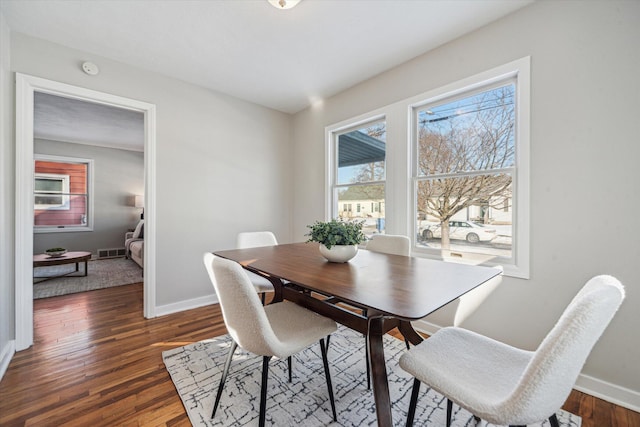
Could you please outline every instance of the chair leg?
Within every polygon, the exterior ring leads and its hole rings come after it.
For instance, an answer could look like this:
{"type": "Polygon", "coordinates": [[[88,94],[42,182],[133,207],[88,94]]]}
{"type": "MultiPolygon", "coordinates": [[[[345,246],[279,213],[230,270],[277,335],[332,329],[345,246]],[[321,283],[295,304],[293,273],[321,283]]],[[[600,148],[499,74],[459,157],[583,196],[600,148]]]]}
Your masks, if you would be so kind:
{"type": "Polygon", "coordinates": [[[267,293],[263,292],[261,294],[261,300],[263,307],[265,304],[266,298],[266,294],[267,293]]]}
{"type": "Polygon", "coordinates": [[[213,419],[217,410],[218,405],[220,400],[224,384],[229,370],[233,355],[237,347],[237,343],[234,341],[232,341],[225,363],[223,373],[219,385],[211,417],[213,419]]]}
{"type": "Polygon", "coordinates": [[[370,371],[369,350],[368,339],[367,335],[365,335],[365,357],[366,365],[367,385],[367,390],[371,390],[370,379],[371,376],[370,371]]]}
{"type": "Polygon", "coordinates": [[[262,378],[261,391],[260,402],[259,423],[259,427],[265,427],[266,405],[267,387],[269,362],[271,358],[270,356],[263,356],[262,378]]]}
{"type": "Polygon", "coordinates": [[[337,416],[334,397],[329,368],[326,349],[325,346],[324,339],[320,339],[320,344],[323,361],[324,368],[331,406],[334,420],[337,422],[337,416]]]}
{"type": "Polygon", "coordinates": [[[446,427],[450,427],[451,423],[452,407],[453,402],[449,399],[447,399],[446,421],[446,427]]]}
{"type": "Polygon", "coordinates": [[[292,356],[289,356],[287,359],[288,363],[289,379],[289,383],[293,382],[292,381],[292,356]]]}
{"type": "MultiPolygon", "coordinates": [[[[365,340],[365,359],[366,363],[367,385],[367,390],[371,390],[370,379],[371,376],[370,371],[370,367],[369,354],[368,349],[369,351],[368,339],[367,334],[364,334],[365,340]]],[[[362,309],[362,315],[367,318],[368,314],[368,313],[367,309],[362,309]]]]}
{"type": "Polygon", "coordinates": [[[416,406],[417,404],[417,400],[421,383],[418,379],[414,378],[413,386],[407,418],[406,427],[412,427],[415,415],[416,406]]]}

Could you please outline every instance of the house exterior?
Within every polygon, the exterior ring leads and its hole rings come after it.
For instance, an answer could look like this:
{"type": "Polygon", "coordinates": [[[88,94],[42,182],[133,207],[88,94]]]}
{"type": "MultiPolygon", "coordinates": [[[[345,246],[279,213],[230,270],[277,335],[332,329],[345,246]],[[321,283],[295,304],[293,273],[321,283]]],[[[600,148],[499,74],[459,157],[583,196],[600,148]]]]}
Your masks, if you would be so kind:
{"type": "MultiPolygon", "coordinates": [[[[145,280],[154,280],[153,312],[156,316],[216,302],[201,262],[203,251],[234,247],[236,234],[247,229],[271,229],[283,243],[303,240],[307,225],[325,216],[325,127],[446,85],[525,56],[531,56],[530,157],[531,192],[528,207],[532,237],[527,249],[532,268],[530,279],[505,277],[501,286],[469,325],[473,329],[522,348],[534,349],[581,286],[593,275],[605,273],[616,276],[627,288],[628,298],[592,353],[576,385],[580,390],[640,410],[640,343],[637,338],[637,326],[640,322],[640,282],[635,268],[640,257],[640,244],[617,217],[619,213],[640,211],[637,186],[640,179],[637,119],[640,115],[640,48],[640,2],[634,1],[544,2],[535,3],[325,100],[321,108],[309,108],[294,114],[287,114],[108,59],[99,52],[84,52],[12,31],[0,14],[0,139],[1,194],[0,199],[0,366],[5,369],[13,354],[17,330],[16,314],[26,302],[15,300],[15,272],[21,261],[15,258],[16,219],[16,174],[15,119],[15,75],[21,73],[151,103],[157,107],[155,172],[155,207],[145,207],[145,213],[156,211],[154,271],[145,271],[145,280]],[[107,71],[94,79],[80,71],[77,64],[89,56],[107,71]],[[577,215],[579,208],[590,202],[601,215],[577,215]],[[174,246],[176,241],[185,242],[177,252],[174,246]]],[[[406,144],[408,130],[401,127],[388,137],[386,197],[377,214],[385,217],[387,234],[407,234],[411,227],[409,179],[410,151],[406,144]]],[[[423,324],[438,327],[452,324],[452,311],[444,309],[428,317],[423,324]]]]}

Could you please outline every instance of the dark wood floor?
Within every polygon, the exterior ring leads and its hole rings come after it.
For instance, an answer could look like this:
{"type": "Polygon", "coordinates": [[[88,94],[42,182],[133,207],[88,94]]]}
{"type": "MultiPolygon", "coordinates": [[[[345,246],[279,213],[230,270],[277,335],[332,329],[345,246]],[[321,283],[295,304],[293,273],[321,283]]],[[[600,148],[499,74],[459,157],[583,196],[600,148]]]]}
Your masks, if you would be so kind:
{"type": "MultiPolygon", "coordinates": [[[[0,385],[0,426],[62,426],[186,426],[190,425],[180,400],[161,359],[162,351],[226,333],[218,305],[210,306],[149,320],[142,317],[142,284],[136,284],[83,293],[34,301],[35,343],[33,347],[15,355],[0,385]]],[[[578,392],[574,390],[565,405],[565,409],[583,417],[583,427],[640,427],[640,414],[578,392]]]]}

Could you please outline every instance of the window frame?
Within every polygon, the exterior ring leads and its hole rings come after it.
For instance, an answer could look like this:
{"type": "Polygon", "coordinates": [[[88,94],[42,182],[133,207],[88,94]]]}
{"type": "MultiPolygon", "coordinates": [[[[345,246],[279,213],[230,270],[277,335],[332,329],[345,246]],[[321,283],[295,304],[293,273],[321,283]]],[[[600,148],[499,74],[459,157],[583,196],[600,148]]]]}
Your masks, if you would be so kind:
{"type": "MultiPolygon", "coordinates": [[[[385,232],[409,236],[415,249],[417,232],[414,183],[416,148],[413,142],[416,129],[412,121],[413,108],[462,92],[485,87],[492,83],[511,78],[516,78],[516,174],[513,181],[515,197],[511,199],[510,211],[512,210],[514,243],[512,250],[512,257],[509,263],[453,258],[444,258],[445,261],[491,265],[502,265],[505,276],[528,279],[530,275],[530,82],[530,68],[531,58],[527,56],[459,80],[398,101],[325,127],[325,219],[330,219],[337,204],[333,195],[334,170],[336,161],[333,133],[357,128],[374,120],[384,120],[387,126],[385,201],[385,232]]],[[[443,260],[442,256],[414,250],[412,256],[443,260]]]]}
{"type": "Polygon", "coordinates": [[[412,239],[414,255],[463,263],[481,263],[485,265],[499,265],[504,267],[504,275],[526,279],[530,278],[530,201],[529,179],[530,171],[530,57],[526,57],[454,83],[414,98],[409,104],[410,117],[409,122],[410,129],[411,171],[410,183],[411,199],[408,209],[409,218],[408,223],[412,239]],[[512,80],[515,87],[515,162],[513,167],[508,168],[513,175],[512,181],[513,191],[510,209],[512,213],[512,254],[510,258],[499,257],[489,260],[483,260],[473,254],[464,252],[461,258],[458,250],[452,257],[444,256],[440,249],[429,249],[417,245],[418,224],[416,219],[417,193],[417,185],[424,177],[418,175],[417,112],[427,105],[467,97],[482,91],[497,87],[512,80]]]}
{"type": "MultiPolygon", "coordinates": [[[[37,175],[45,175],[44,173],[35,173],[35,161],[44,161],[64,163],[86,164],[87,168],[87,191],[86,196],[87,200],[86,224],[76,225],[37,226],[33,224],[33,234],[48,233],[81,232],[94,231],[94,196],[94,160],[90,159],[65,156],[42,154],[35,153],[33,159],[33,168],[34,183],[37,175]]],[[[36,208],[35,201],[35,187],[33,188],[34,208],[36,208]]]]}
{"type": "Polygon", "coordinates": [[[58,192],[48,191],[37,191],[35,188],[37,187],[34,182],[34,210],[40,210],[44,209],[53,210],[69,210],[69,183],[70,179],[69,175],[56,174],[50,173],[37,173],[36,171],[34,181],[41,180],[57,180],[62,182],[62,189],[59,193],[61,199],[61,203],[56,205],[46,204],[38,204],[35,200],[38,196],[50,196],[57,195],[58,192]]]}
{"type": "MultiPolygon", "coordinates": [[[[361,183],[338,183],[338,139],[340,135],[379,123],[387,123],[386,116],[379,111],[374,113],[326,127],[325,132],[326,150],[325,154],[326,172],[327,179],[325,185],[326,202],[325,207],[325,220],[330,220],[339,217],[339,203],[336,189],[360,186],[383,185],[385,188],[385,203],[386,201],[386,188],[388,161],[387,159],[388,151],[385,147],[385,179],[365,182],[361,183]]],[[[350,202],[352,208],[347,212],[360,212],[360,202],[355,206],[350,202]]],[[[385,145],[388,147],[388,141],[385,145]]]]}

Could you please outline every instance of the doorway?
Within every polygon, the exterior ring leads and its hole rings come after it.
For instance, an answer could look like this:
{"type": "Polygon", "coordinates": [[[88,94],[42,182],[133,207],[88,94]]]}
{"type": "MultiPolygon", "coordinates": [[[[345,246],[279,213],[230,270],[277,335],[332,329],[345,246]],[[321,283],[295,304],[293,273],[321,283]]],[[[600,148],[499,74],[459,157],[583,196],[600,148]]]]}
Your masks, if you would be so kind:
{"type": "Polygon", "coordinates": [[[156,147],[155,130],[155,105],[135,100],[23,74],[16,72],[16,241],[15,252],[16,340],[16,350],[23,350],[33,345],[33,208],[34,120],[34,99],[37,92],[140,112],[144,115],[144,157],[145,207],[144,311],[145,318],[155,317],[155,233],[155,202],[156,198],[155,177],[156,147]]]}

